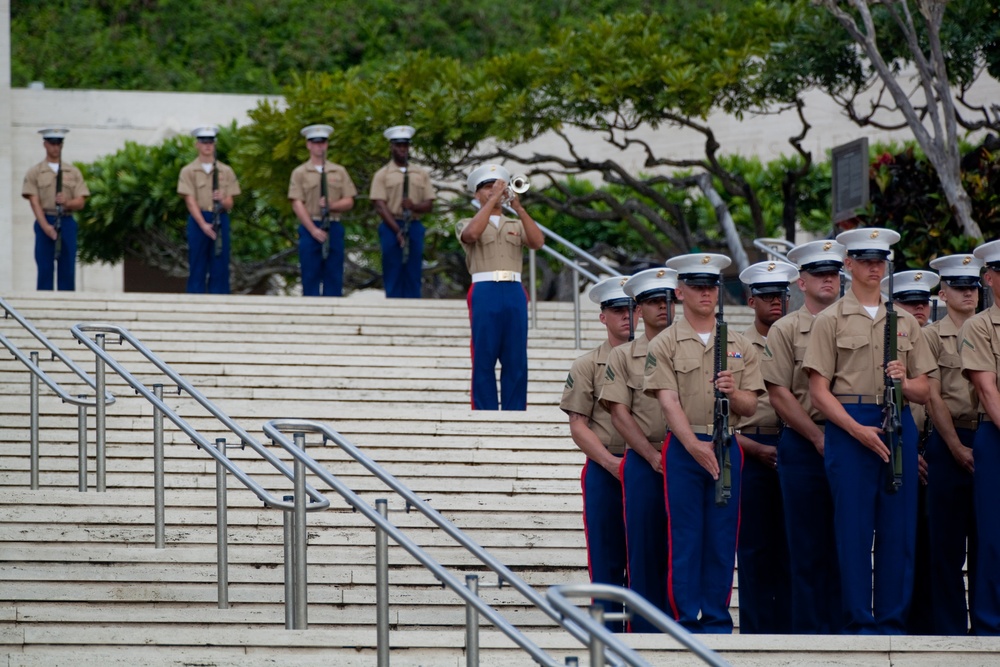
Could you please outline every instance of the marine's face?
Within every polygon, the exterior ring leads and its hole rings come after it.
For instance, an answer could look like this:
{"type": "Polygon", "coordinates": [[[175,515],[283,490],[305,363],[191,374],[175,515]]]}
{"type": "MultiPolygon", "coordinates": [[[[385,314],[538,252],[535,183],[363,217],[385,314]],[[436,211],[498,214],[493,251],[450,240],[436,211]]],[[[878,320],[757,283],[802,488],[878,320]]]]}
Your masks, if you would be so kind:
{"type": "Polygon", "coordinates": [[[838,298],[840,290],[840,273],[835,271],[820,273],[809,273],[804,271],[800,273],[799,286],[804,293],[821,303],[829,305],[838,298]]]}
{"type": "Polygon", "coordinates": [[[60,162],[63,143],[62,139],[46,139],[42,141],[46,152],[47,161],[52,162],[60,162]]]}

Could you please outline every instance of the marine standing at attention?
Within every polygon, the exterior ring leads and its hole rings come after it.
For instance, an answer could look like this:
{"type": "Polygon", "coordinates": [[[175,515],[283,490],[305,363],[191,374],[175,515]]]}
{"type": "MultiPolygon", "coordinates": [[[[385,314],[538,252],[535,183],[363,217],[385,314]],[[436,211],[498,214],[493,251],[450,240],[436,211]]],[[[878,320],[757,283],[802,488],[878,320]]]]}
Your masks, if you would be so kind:
{"type": "Polygon", "coordinates": [[[674,618],[690,632],[732,633],[733,623],[729,608],[735,564],[742,461],[739,445],[732,442],[732,430],[723,426],[722,411],[728,409],[734,419],[753,416],[759,395],[764,391],[758,356],[752,344],[741,335],[717,324],[716,311],[721,295],[721,271],[732,262],[728,257],[712,254],[690,254],[670,259],[666,265],[678,272],[678,289],[685,315],[650,343],[645,368],[644,391],[658,399],[669,429],[661,453],[668,527],[668,606],[674,618]],[[717,365],[725,369],[715,374],[717,365]]]}
{"type": "Polygon", "coordinates": [[[900,239],[895,231],[877,228],[863,228],[841,233],[836,240],[847,248],[845,267],[852,277],[851,289],[835,305],[816,315],[802,367],[810,374],[810,396],[813,404],[827,420],[825,432],[825,467],[833,496],[836,545],[842,582],[842,600],[847,619],[847,634],[903,634],[913,588],[917,489],[916,433],[911,419],[900,419],[901,401],[925,403],[929,392],[927,374],[936,367],[918,323],[908,312],[898,311],[895,360],[884,350],[889,317],[880,289],[893,244],[900,239]],[[903,432],[881,428],[902,421],[903,432]],[[885,376],[900,390],[886,392],[885,376]],[[873,568],[872,541],[877,540],[873,568]]]}
{"type": "MultiPolygon", "coordinates": [[[[632,300],[622,289],[623,278],[606,278],[592,287],[589,298],[600,305],[600,320],[607,330],[607,338],[596,348],[576,359],[570,369],[559,406],[568,415],[571,435],[575,444],[587,457],[581,476],[584,510],[584,525],[587,544],[589,574],[592,582],[627,587],[628,582],[624,520],[620,466],[625,447],[623,438],[613,428],[611,416],[598,400],[604,380],[607,360],[613,349],[627,341],[630,331],[632,300]]],[[[604,600],[604,613],[621,613],[623,605],[604,600]]],[[[625,628],[621,620],[606,622],[609,629],[620,632],[625,628]]]]}
{"type": "Polygon", "coordinates": [[[77,239],[77,223],[71,213],[82,209],[90,193],[79,169],[61,159],[63,143],[69,128],[47,128],[40,131],[46,155],[45,159],[31,168],[24,177],[22,195],[28,201],[35,219],[34,229],[35,235],[34,255],[37,269],[36,290],[52,290],[54,285],[61,291],[75,291],[75,270],[77,239]]]}

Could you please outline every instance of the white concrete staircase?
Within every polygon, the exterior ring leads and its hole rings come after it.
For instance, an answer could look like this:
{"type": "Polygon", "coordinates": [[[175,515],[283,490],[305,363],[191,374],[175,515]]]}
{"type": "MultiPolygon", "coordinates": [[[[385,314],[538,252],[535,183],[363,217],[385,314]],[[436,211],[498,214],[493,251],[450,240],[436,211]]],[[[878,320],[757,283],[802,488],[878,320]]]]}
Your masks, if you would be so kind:
{"type": "MultiPolygon", "coordinates": [[[[29,489],[27,373],[18,362],[0,352],[0,667],[47,665],[375,665],[374,530],[332,493],[332,508],[309,516],[309,630],[284,630],[281,517],[232,480],[229,485],[230,609],[216,608],[215,463],[168,422],[166,429],[166,549],[153,549],[152,409],[111,373],[107,381],[118,402],[107,410],[107,493],[93,491],[94,463],[91,455],[89,492],[77,492],[76,407],[63,405],[42,386],[41,489],[29,489]]],[[[29,293],[4,298],[89,371],[94,358],[68,334],[77,322],[111,322],[125,326],[246,429],[262,439],[261,424],[278,416],[317,419],[341,432],[538,589],[587,579],[578,478],[582,457],[571,443],[565,416],[556,408],[567,368],[580,351],[573,348],[572,307],[566,304],[539,303],[539,326],[530,332],[528,411],[521,413],[472,413],[468,408],[469,369],[467,311],[462,301],[387,301],[378,294],[332,300],[279,298],[29,293]]],[[[732,637],[707,638],[735,664],[989,664],[1000,643],[985,639],[732,637]]],[[[400,548],[390,545],[392,665],[463,665],[464,606],[400,548]]],[[[455,573],[479,573],[483,584],[495,581],[477,561],[449,541],[338,450],[312,439],[309,451],[370,502],[387,496],[391,519],[455,573]]],[[[559,660],[574,654],[586,665],[586,650],[509,588],[482,588],[481,594],[559,660]]],[[[483,625],[481,657],[484,665],[525,665],[532,661],[501,634],[483,625]]],[[[209,438],[225,437],[218,424],[189,398],[164,388],[168,403],[209,438]]],[[[642,636],[629,638],[654,663],[695,664],[665,637],[642,636]]],[[[230,455],[274,492],[291,487],[249,451],[230,450],[230,455]]],[[[144,382],[164,382],[137,354],[107,344],[144,382]]],[[[595,308],[589,304],[584,324],[585,350],[601,338],[595,308]]],[[[38,347],[9,320],[0,329],[26,350],[38,347]]],[[[747,310],[730,309],[730,320],[738,330],[750,322],[747,310]]],[[[68,382],[69,374],[43,356],[42,367],[68,382]]]]}

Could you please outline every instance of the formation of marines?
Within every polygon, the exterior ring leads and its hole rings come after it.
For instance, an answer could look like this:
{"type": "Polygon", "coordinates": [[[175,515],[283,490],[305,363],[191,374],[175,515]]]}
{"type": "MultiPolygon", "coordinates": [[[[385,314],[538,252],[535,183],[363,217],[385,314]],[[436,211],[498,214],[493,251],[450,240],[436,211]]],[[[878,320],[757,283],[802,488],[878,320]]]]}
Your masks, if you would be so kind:
{"type": "MultiPolygon", "coordinates": [[[[740,633],[997,635],[1000,623],[1000,513],[991,511],[990,481],[1000,469],[1000,307],[981,307],[990,294],[1000,297],[1000,240],[984,244],[971,253],[936,258],[928,270],[891,274],[892,247],[900,236],[887,228],[860,228],[792,248],[785,261],[759,262],[739,273],[755,320],[742,334],[728,329],[720,312],[721,273],[731,261],[722,255],[695,253],[673,258],[662,268],[604,280],[590,290],[608,339],[572,364],[560,406],[568,413],[573,440],[588,457],[582,475],[588,559],[592,581],[631,587],[691,632],[732,633],[730,605],[737,562],[740,633]],[[803,293],[803,306],[786,314],[791,284],[803,293]],[[936,287],[945,312],[932,319],[930,303],[936,287]],[[629,339],[635,321],[644,323],[643,332],[629,339]],[[683,316],[673,319],[676,301],[683,305],[683,316]]],[[[620,631],[651,632],[652,625],[607,603],[608,627],[620,631]]]]}

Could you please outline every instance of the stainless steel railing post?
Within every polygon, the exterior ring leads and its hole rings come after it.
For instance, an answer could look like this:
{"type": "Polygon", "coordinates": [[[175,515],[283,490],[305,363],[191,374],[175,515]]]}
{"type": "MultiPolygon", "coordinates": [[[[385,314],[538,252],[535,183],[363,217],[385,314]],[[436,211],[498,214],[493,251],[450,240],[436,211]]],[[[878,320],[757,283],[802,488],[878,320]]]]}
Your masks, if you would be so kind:
{"type": "MultiPolygon", "coordinates": [[[[466,663],[467,667],[479,667],[479,617],[478,612],[471,604],[466,603],[466,663]]],[[[478,595],[478,575],[471,574],[467,574],[465,578],[467,587],[472,595],[478,595]]]]}
{"type": "MultiPolygon", "coordinates": [[[[153,407],[154,491],[154,515],[155,549],[165,549],[165,528],[164,465],[163,415],[154,403],[153,407]]],[[[163,384],[153,384],[154,396],[161,401],[163,397],[163,384]]]]}
{"type": "MultiPolygon", "coordinates": [[[[388,570],[388,540],[385,531],[376,525],[376,589],[377,663],[378,667],[389,667],[389,629],[388,570]]],[[[375,504],[378,514],[383,518],[387,518],[387,499],[376,499],[375,504]]]]}
{"type": "MultiPolygon", "coordinates": [[[[595,635],[591,635],[590,646],[590,667],[601,667],[605,665],[604,650],[604,643],[595,635]]],[[[594,604],[589,607],[590,616],[598,623],[604,624],[603,615],[603,607],[599,604],[594,604]]]]}
{"type": "MultiPolygon", "coordinates": [[[[30,485],[32,490],[37,490],[39,486],[39,388],[38,377],[33,371],[30,375],[30,394],[29,398],[30,406],[30,485]]],[[[30,354],[30,359],[33,366],[38,367],[39,353],[33,350],[30,354]]]]}
{"type": "MultiPolygon", "coordinates": [[[[297,457],[294,464],[294,514],[293,535],[294,549],[293,566],[294,570],[293,583],[295,588],[294,625],[295,629],[307,629],[308,625],[307,614],[307,546],[305,477],[306,473],[305,464],[297,457]]],[[[305,433],[294,433],[294,443],[301,451],[305,451],[305,433]]]]}
{"type": "Polygon", "coordinates": [[[574,331],[575,349],[579,349],[582,347],[580,334],[581,326],[580,298],[579,293],[580,288],[579,281],[579,274],[573,271],[573,277],[574,321],[574,331]]]}
{"type": "MultiPolygon", "coordinates": [[[[218,609],[229,609],[228,588],[228,532],[227,509],[227,481],[226,470],[223,464],[217,460],[216,467],[217,523],[217,547],[218,609]]],[[[220,457],[226,457],[226,438],[217,438],[214,443],[220,457]]]]}
{"type": "MultiPolygon", "coordinates": [[[[81,492],[87,492],[87,419],[86,406],[81,403],[78,407],[78,490],[81,492]]],[[[86,395],[80,394],[77,398],[85,399],[86,395]]]]}
{"type": "MultiPolygon", "coordinates": [[[[97,355],[95,368],[96,390],[95,402],[96,406],[96,416],[95,420],[96,430],[96,486],[97,492],[106,492],[106,461],[105,457],[106,431],[106,396],[105,391],[106,387],[105,366],[103,359],[97,355]]],[[[101,350],[105,350],[105,334],[97,334],[94,339],[101,350]]]]}
{"type": "MultiPolygon", "coordinates": [[[[295,591],[293,584],[293,541],[292,510],[282,510],[283,518],[283,541],[284,563],[285,628],[294,630],[294,619],[295,591]]],[[[294,497],[290,495],[285,495],[282,500],[289,503],[293,502],[294,497]]]]}

